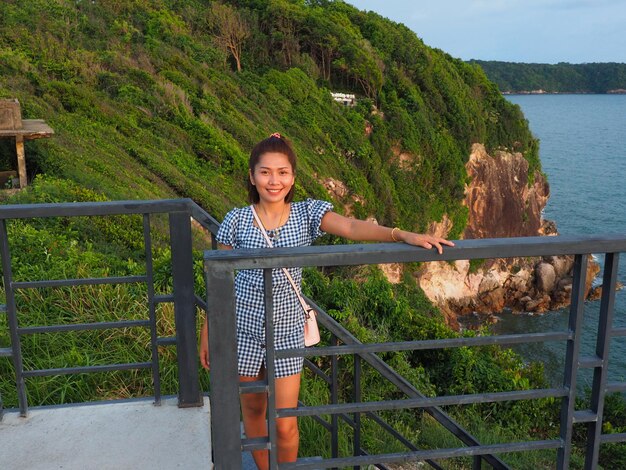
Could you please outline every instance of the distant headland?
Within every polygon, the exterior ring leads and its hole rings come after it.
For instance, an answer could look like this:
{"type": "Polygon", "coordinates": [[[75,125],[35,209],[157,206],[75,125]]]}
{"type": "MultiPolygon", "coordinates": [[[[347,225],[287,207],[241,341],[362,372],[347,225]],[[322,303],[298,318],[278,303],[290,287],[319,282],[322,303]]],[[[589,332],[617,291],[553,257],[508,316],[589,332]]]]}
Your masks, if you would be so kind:
{"type": "Polygon", "coordinates": [[[490,80],[496,83],[503,94],[626,94],[626,63],[595,63],[573,64],[568,63],[548,64],[472,60],[468,62],[480,66],[490,80]]]}

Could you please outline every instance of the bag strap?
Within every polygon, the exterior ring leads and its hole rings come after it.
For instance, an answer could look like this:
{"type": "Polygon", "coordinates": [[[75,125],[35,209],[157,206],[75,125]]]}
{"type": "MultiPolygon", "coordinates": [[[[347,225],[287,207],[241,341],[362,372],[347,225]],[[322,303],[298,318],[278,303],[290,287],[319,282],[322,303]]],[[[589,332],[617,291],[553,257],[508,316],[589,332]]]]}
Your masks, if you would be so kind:
{"type": "MultiPolygon", "coordinates": [[[[293,288],[306,315],[310,308],[303,299],[299,291],[296,286],[295,282],[289,272],[286,268],[282,268],[285,275],[293,288]]],[[[269,247],[273,248],[272,242],[268,235],[264,226],[253,205],[250,206],[253,215],[269,247]]]]}

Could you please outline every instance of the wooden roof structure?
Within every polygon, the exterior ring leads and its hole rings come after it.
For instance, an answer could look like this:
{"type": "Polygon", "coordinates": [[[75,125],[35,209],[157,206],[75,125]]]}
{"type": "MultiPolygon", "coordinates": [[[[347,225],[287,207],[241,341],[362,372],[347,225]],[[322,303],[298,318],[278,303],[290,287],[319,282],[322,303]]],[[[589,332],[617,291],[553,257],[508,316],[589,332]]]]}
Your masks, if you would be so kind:
{"type": "Polygon", "coordinates": [[[38,119],[22,119],[20,105],[18,99],[12,99],[8,100],[0,100],[0,138],[15,138],[20,188],[27,187],[26,161],[23,141],[49,137],[53,135],[54,131],[44,120],[38,119]]]}

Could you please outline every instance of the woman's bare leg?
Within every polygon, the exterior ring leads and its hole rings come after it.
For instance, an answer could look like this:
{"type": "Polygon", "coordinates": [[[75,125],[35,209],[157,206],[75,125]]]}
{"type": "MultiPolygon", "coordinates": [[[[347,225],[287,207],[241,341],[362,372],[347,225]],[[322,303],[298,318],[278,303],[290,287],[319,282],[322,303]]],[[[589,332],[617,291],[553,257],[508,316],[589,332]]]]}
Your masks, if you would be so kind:
{"type": "MultiPolygon", "coordinates": [[[[299,431],[296,417],[289,417],[287,418],[278,418],[277,423],[278,449],[278,462],[292,462],[297,459],[299,444],[299,431]]],[[[276,379],[276,408],[295,408],[298,404],[298,400],[300,384],[300,374],[298,374],[276,379]]]]}
{"type": "MultiPolygon", "coordinates": [[[[241,402],[244,428],[247,438],[262,437],[267,436],[266,412],[267,408],[267,396],[265,393],[241,395],[241,402]]],[[[281,418],[277,420],[278,462],[291,462],[297,459],[299,443],[299,434],[296,417],[291,418],[281,418]]],[[[300,384],[300,373],[290,376],[276,379],[276,408],[293,408],[297,406],[300,384]]],[[[254,460],[259,470],[268,470],[268,450],[252,451],[254,460]]],[[[250,377],[240,376],[240,381],[247,382],[265,379],[265,373],[263,369],[257,377],[250,377]]]]}
{"type": "MultiPolygon", "coordinates": [[[[267,437],[266,413],[267,407],[267,393],[257,393],[255,394],[244,394],[240,395],[243,422],[246,438],[267,437]]],[[[268,450],[260,450],[258,451],[253,451],[252,455],[259,470],[268,470],[268,450]]],[[[263,380],[265,377],[265,371],[263,368],[257,377],[239,376],[240,382],[247,382],[263,380]]]]}

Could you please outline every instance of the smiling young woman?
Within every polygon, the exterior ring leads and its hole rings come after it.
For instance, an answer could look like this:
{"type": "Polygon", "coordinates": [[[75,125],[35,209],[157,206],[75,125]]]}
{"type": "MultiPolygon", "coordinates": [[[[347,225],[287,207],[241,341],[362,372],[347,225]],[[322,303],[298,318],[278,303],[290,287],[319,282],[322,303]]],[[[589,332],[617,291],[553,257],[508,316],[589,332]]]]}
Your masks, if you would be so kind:
{"type": "MultiPolygon", "coordinates": [[[[404,242],[430,249],[434,247],[441,253],[444,245],[453,246],[452,242],[440,238],[382,226],[369,222],[344,217],[334,212],[331,204],[325,201],[309,199],[299,202],[293,202],[297,163],[296,156],[289,142],[279,134],[273,134],[253,147],[249,161],[248,198],[252,206],[232,209],[226,216],[220,227],[217,237],[219,249],[241,249],[264,248],[268,246],[261,230],[265,230],[275,247],[293,247],[309,245],[325,232],[358,241],[404,242]],[[253,205],[264,227],[259,227],[254,220],[253,205]]],[[[265,378],[265,320],[262,270],[240,270],[235,277],[237,332],[238,371],[241,382],[261,380],[265,378]]],[[[276,349],[303,348],[305,315],[297,295],[282,270],[275,269],[272,276],[276,349]]],[[[297,406],[303,358],[276,359],[276,408],[292,408],[297,406]]],[[[265,393],[241,395],[242,417],[247,438],[267,436],[266,416],[267,398],[265,393]]],[[[282,418],[277,421],[278,462],[291,462],[297,460],[299,436],[296,418],[282,418]]],[[[203,367],[209,369],[208,330],[206,320],[202,329],[200,343],[200,359],[203,367]]],[[[268,451],[254,451],[253,456],[259,470],[268,469],[268,451]]],[[[289,272],[299,291],[302,278],[302,268],[288,268],[289,272]]]]}

